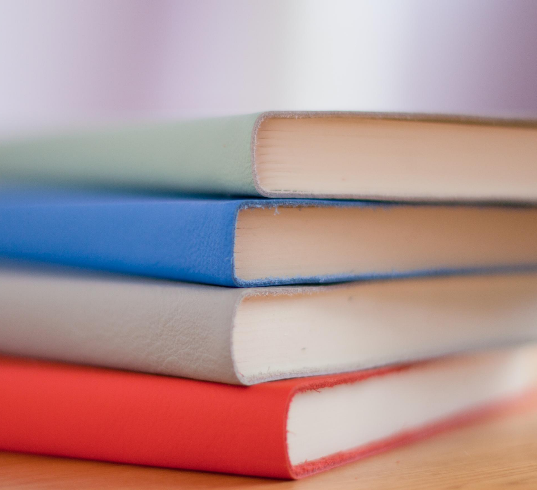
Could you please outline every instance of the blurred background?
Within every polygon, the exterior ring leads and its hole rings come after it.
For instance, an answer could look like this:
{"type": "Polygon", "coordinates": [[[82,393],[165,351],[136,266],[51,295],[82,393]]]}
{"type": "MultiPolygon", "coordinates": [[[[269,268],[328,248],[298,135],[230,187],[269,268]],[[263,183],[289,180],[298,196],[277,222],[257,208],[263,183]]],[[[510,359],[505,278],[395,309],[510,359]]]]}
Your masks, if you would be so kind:
{"type": "Polygon", "coordinates": [[[92,125],[106,122],[147,119],[167,119],[285,109],[412,111],[537,117],[537,2],[530,0],[390,0],[373,1],[337,0],[280,0],[260,1],[238,0],[0,0],[0,139],[25,132],[39,132],[76,125],[92,125]]]}

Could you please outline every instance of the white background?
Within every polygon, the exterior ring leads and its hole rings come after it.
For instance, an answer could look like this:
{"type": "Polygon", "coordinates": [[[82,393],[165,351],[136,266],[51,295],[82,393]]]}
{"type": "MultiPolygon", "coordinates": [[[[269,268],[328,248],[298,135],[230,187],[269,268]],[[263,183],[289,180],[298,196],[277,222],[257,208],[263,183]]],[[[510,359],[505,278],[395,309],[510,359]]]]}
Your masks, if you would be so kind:
{"type": "Polygon", "coordinates": [[[6,137],[24,131],[40,131],[75,125],[138,119],[174,118],[278,109],[310,109],[422,111],[499,115],[537,116],[537,2],[506,0],[381,0],[377,1],[253,0],[0,0],[0,136],[6,137]]]}

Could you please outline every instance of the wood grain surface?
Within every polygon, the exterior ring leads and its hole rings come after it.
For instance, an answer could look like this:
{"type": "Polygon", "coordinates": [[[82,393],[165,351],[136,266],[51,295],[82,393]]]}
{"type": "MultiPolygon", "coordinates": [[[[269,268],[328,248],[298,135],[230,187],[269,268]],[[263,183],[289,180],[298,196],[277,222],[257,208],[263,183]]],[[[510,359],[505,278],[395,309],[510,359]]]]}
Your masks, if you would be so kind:
{"type": "Polygon", "coordinates": [[[290,482],[194,472],[141,467],[97,462],[9,453],[0,453],[0,488],[15,489],[143,489],[166,489],[170,488],[191,489],[269,489],[288,490],[329,489],[333,490],[360,489],[465,489],[494,490],[502,488],[537,489],[537,409],[533,408],[517,414],[512,414],[446,433],[424,441],[296,482],[290,482]]]}

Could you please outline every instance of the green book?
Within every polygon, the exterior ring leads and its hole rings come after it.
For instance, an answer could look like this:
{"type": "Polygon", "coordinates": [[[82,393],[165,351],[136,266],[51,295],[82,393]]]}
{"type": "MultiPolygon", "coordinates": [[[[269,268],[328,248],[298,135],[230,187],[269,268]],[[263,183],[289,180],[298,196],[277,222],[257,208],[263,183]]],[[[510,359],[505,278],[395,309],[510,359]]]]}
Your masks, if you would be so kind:
{"type": "Polygon", "coordinates": [[[7,142],[0,145],[0,178],[110,187],[117,187],[190,193],[277,197],[467,201],[537,201],[537,125],[534,121],[483,119],[426,115],[326,112],[268,112],[258,114],[119,127],[7,142]]]}

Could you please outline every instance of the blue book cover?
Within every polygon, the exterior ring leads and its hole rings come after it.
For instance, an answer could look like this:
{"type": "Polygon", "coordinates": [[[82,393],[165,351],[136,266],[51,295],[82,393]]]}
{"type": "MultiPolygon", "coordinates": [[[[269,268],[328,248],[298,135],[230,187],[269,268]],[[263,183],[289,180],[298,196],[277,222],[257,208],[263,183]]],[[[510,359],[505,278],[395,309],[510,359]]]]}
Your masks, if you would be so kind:
{"type": "Polygon", "coordinates": [[[56,263],[92,269],[233,287],[342,282],[351,280],[451,273],[467,273],[534,268],[537,263],[537,209],[529,206],[482,206],[372,203],[348,201],[214,198],[201,198],[52,191],[18,191],[3,189],[0,193],[0,256],[56,263]]]}

